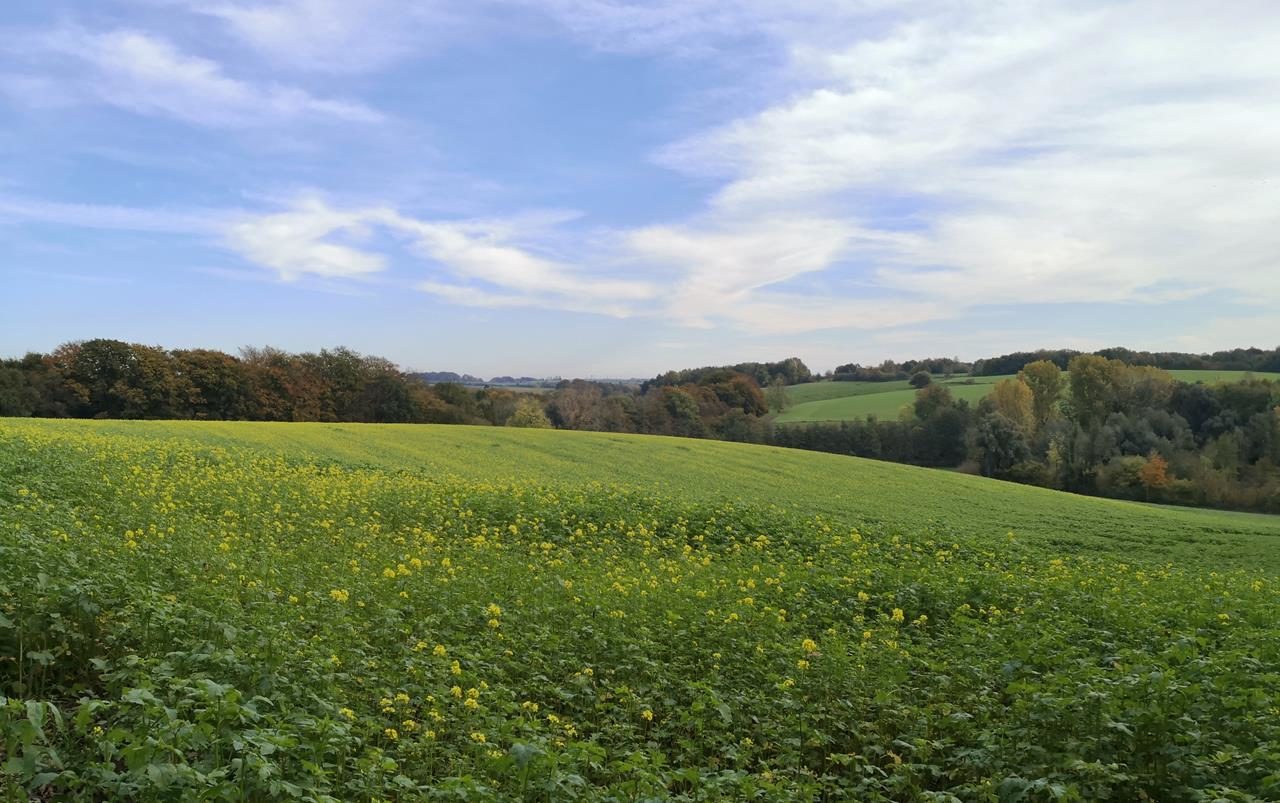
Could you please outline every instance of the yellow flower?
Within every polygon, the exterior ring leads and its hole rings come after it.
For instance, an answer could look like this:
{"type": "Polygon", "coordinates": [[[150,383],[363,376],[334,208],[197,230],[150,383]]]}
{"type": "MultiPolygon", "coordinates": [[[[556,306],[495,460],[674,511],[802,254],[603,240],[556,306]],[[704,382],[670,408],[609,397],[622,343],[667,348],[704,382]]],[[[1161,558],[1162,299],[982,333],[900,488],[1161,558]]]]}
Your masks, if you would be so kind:
{"type": "Polygon", "coordinates": [[[499,617],[502,613],[502,609],[495,603],[491,603],[487,606],[486,611],[490,617],[499,617]]]}
{"type": "Polygon", "coordinates": [[[464,705],[467,709],[471,710],[475,710],[479,708],[479,704],[477,700],[473,698],[469,698],[464,701],[464,705]]]}
{"type": "Polygon", "coordinates": [[[339,713],[343,716],[349,720],[354,720],[356,716],[355,713],[352,709],[345,707],[339,708],[339,713]]]}
{"type": "Polygon", "coordinates": [[[538,703],[531,701],[525,701],[521,703],[522,710],[536,713],[540,707],[538,703]]]}
{"type": "Polygon", "coordinates": [[[810,662],[804,659],[797,660],[797,666],[801,671],[810,669],[810,662]]]}
{"type": "Polygon", "coordinates": [[[385,736],[389,739],[393,741],[398,740],[399,736],[398,731],[394,728],[385,728],[384,731],[385,736]]]}
{"type": "Polygon", "coordinates": [[[654,720],[654,715],[653,711],[649,709],[645,709],[641,714],[641,717],[645,720],[650,722],[654,720]]]}
{"type": "Polygon", "coordinates": [[[460,698],[463,696],[463,692],[460,686],[454,685],[450,690],[451,695],[456,698],[460,698]]]}
{"type": "Polygon", "coordinates": [[[900,608],[893,608],[891,619],[895,622],[903,622],[905,618],[903,610],[900,608]]]}
{"type": "Polygon", "coordinates": [[[486,735],[482,732],[475,731],[477,732],[471,732],[469,736],[472,741],[479,744],[485,743],[487,739],[486,735]]]}
{"type": "Polygon", "coordinates": [[[438,657],[444,657],[447,653],[447,648],[441,644],[437,644],[433,650],[433,654],[438,657]]]}
{"type": "Polygon", "coordinates": [[[398,703],[404,704],[408,704],[411,698],[405,693],[401,692],[396,694],[394,699],[398,703]]]}
{"type": "Polygon", "coordinates": [[[460,675],[462,671],[461,666],[459,661],[453,660],[451,664],[450,670],[453,675],[460,675]]]}
{"type": "Polygon", "coordinates": [[[873,633],[871,630],[864,630],[862,633],[862,637],[864,641],[872,639],[873,633]]]}
{"type": "Polygon", "coordinates": [[[411,732],[417,729],[418,725],[416,721],[412,719],[407,719],[402,722],[402,727],[404,727],[406,731],[411,732]]]}
{"type": "Polygon", "coordinates": [[[343,589],[334,589],[329,592],[329,596],[335,601],[341,603],[346,603],[349,599],[349,592],[343,589]]]}
{"type": "Polygon", "coordinates": [[[802,643],[802,649],[808,653],[813,653],[817,651],[818,647],[817,643],[812,638],[806,638],[802,643]]]}
{"type": "Polygon", "coordinates": [[[870,600],[870,596],[864,591],[859,591],[857,595],[858,600],[865,603],[870,600]]]}

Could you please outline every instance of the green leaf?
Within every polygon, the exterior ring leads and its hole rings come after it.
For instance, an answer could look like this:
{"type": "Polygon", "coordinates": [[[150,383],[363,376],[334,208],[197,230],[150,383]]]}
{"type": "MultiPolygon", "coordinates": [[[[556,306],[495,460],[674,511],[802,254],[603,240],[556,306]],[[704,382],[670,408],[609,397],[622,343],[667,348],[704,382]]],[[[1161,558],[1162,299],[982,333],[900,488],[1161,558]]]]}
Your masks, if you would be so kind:
{"type": "Polygon", "coordinates": [[[1010,776],[1001,781],[996,790],[1000,803],[1018,803],[1026,798],[1032,788],[1032,782],[1017,776],[1010,776]]]}

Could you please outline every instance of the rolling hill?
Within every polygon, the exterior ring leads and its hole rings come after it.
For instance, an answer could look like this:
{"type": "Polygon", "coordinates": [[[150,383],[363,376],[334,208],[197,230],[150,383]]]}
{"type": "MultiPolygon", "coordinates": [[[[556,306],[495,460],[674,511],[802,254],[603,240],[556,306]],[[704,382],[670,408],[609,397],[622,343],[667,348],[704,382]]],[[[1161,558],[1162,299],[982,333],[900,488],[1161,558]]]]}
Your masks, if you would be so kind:
{"type": "Polygon", "coordinates": [[[796,800],[1268,799],[1278,790],[1280,518],[1125,503],[856,458],[729,443],[595,433],[448,426],[46,421],[0,419],[0,720],[0,787],[7,795],[70,800],[131,799],[796,800]]]}
{"type": "MultiPolygon", "coordinates": [[[[881,382],[845,382],[823,381],[787,387],[787,396],[791,406],[773,418],[776,424],[792,424],[856,420],[874,416],[882,420],[896,418],[901,407],[912,404],[916,391],[905,381],[881,382]]],[[[1001,376],[954,377],[950,379],[935,377],[935,381],[947,386],[956,398],[975,404],[990,392],[990,386],[1001,380],[1013,377],[1001,376]]],[[[1209,383],[1238,381],[1247,376],[1280,381],[1280,374],[1233,371],[1208,371],[1174,370],[1169,372],[1177,381],[1209,383]]]]}

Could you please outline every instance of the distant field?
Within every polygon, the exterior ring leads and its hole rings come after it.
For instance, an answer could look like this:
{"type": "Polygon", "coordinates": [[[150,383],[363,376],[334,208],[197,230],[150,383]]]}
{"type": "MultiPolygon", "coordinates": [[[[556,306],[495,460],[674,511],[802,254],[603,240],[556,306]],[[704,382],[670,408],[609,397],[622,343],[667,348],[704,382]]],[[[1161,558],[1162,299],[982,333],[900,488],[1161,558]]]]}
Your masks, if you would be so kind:
{"type": "MultiPolygon", "coordinates": [[[[787,392],[790,403],[796,405],[839,398],[892,392],[905,390],[915,392],[907,380],[882,382],[861,382],[821,381],[789,386],[787,392]]],[[[958,375],[946,380],[941,376],[934,377],[934,381],[950,385],[964,383],[971,378],[964,375],[958,375]]],[[[971,377],[973,384],[991,384],[1007,377],[1003,376],[971,377]]]]}
{"type": "Polygon", "coordinates": [[[856,382],[822,381],[789,386],[786,391],[789,402],[794,405],[846,397],[902,390],[910,390],[910,385],[906,380],[885,382],[856,382]]]}
{"type": "Polygon", "coordinates": [[[1153,507],[855,458],[733,443],[597,433],[453,426],[0,420],[0,800],[138,800],[799,801],[1275,800],[1280,792],[1275,744],[1280,743],[1280,517],[1153,507]]]}
{"type": "MultiPolygon", "coordinates": [[[[844,385],[858,385],[858,393],[849,393],[816,401],[796,404],[774,418],[779,424],[819,422],[865,419],[869,414],[881,419],[895,419],[901,408],[914,402],[917,391],[908,385],[904,388],[880,389],[868,386],[885,384],[906,385],[906,383],[842,383],[833,382],[819,384],[844,385]]],[[[966,384],[960,379],[940,383],[949,388],[955,398],[975,403],[988,394],[993,383],[1007,377],[976,377],[973,384],[966,384]]]]}
{"type": "Polygon", "coordinates": [[[1280,373],[1274,372],[1211,371],[1185,370],[1174,370],[1169,372],[1180,381],[1191,383],[1201,382],[1207,384],[1222,382],[1235,382],[1247,377],[1280,381],[1280,373]]]}
{"type": "MultiPolygon", "coordinates": [[[[847,382],[823,381],[788,387],[788,398],[792,406],[773,419],[778,424],[829,422],[865,419],[869,414],[881,419],[896,418],[900,409],[914,401],[916,391],[905,381],[883,382],[847,382]]],[[[1013,375],[972,377],[973,384],[966,384],[970,378],[961,376],[946,380],[936,376],[934,381],[948,386],[956,398],[976,403],[990,392],[990,385],[1013,375]]],[[[1280,380],[1280,373],[1260,373],[1233,371],[1175,371],[1168,372],[1180,381],[1209,383],[1238,381],[1248,376],[1265,379],[1280,380]]]]}

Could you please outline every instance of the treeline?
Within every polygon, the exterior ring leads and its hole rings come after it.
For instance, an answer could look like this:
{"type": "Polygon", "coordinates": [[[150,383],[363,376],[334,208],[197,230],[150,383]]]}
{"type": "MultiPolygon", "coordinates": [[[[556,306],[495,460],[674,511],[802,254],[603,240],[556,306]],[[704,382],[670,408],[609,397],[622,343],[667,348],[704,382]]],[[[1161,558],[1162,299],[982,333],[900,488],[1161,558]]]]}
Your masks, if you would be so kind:
{"type": "Polygon", "coordinates": [[[85,418],[388,422],[424,422],[449,420],[451,406],[427,386],[404,375],[392,362],[341,348],[294,355],[274,348],[245,348],[238,357],[210,349],[172,350],[104,338],[65,344],[49,354],[32,354],[0,362],[0,415],[85,418]]]}
{"type": "MultiPolygon", "coordinates": [[[[1269,350],[1255,348],[1235,349],[1204,354],[1136,351],[1121,347],[1114,347],[1093,352],[1092,355],[1124,362],[1130,365],[1150,366],[1170,370],[1198,370],[1280,372],[1280,347],[1269,350]]],[[[1083,353],[1067,349],[1018,352],[975,361],[972,372],[976,375],[995,376],[1019,373],[1029,362],[1048,361],[1065,370],[1072,359],[1083,353]]]]}
{"type": "MultiPolygon", "coordinates": [[[[40,417],[465,424],[564,428],[764,441],[766,399],[754,376],[726,368],[691,372],[684,381],[656,384],[646,389],[576,380],[559,383],[554,392],[536,393],[497,388],[470,388],[456,382],[426,383],[384,359],[340,348],[296,355],[272,348],[246,348],[237,357],[214,349],[174,350],[104,339],[67,343],[49,354],[33,354],[0,362],[0,415],[40,417]]],[[[798,360],[768,365],[783,376],[806,376],[808,371],[798,360]]]]}
{"type": "Polygon", "coordinates": [[[927,358],[899,363],[889,359],[876,366],[864,366],[854,363],[837,366],[828,377],[837,381],[854,381],[877,382],[907,380],[917,373],[938,374],[948,377],[957,373],[969,373],[973,365],[953,358],[927,358]]]}
{"type": "Polygon", "coordinates": [[[784,385],[800,384],[814,380],[814,375],[800,358],[792,357],[778,362],[747,362],[725,366],[715,366],[669,371],[642,384],[641,389],[642,393],[656,387],[687,385],[721,381],[726,377],[737,374],[748,376],[761,388],[777,383],[784,385]]]}
{"type": "Polygon", "coordinates": [[[994,384],[991,394],[975,405],[954,399],[945,385],[931,384],[917,392],[915,403],[893,421],[868,420],[776,428],[770,441],[777,445],[834,452],[931,466],[958,467],[988,476],[1088,494],[1169,503],[1280,512],[1280,383],[1257,379],[1207,385],[1178,382],[1162,368],[1132,365],[1097,355],[1078,355],[1067,362],[1068,374],[1049,359],[1026,364],[1017,377],[994,384]]]}

